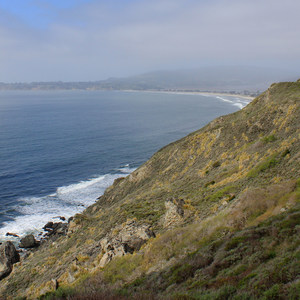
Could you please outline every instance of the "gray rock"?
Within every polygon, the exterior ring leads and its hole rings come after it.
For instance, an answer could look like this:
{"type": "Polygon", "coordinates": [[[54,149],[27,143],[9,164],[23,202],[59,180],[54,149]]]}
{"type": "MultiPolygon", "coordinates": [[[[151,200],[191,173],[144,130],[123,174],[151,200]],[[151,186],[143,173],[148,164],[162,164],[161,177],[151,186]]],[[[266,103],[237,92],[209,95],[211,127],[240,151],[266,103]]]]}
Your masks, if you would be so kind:
{"type": "Polygon", "coordinates": [[[68,224],[66,223],[59,222],[57,223],[53,223],[50,229],[47,229],[48,233],[45,235],[49,237],[51,236],[58,235],[65,235],[67,232],[68,228],[68,224]]]}
{"type": "Polygon", "coordinates": [[[163,218],[163,224],[164,228],[177,226],[183,221],[184,213],[183,205],[185,203],[183,199],[174,199],[172,198],[165,201],[166,212],[163,218]]]}
{"type": "Polygon", "coordinates": [[[151,237],[155,237],[154,233],[151,229],[149,225],[143,224],[138,224],[135,220],[130,220],[123,224],[116,227],[112,229],[110,234],[109,234],[104,238],[100,241],[101,248],[103,255],[99,263],[99,267],[103,267],[110,261],[115,257],[117,257],[132,253],[139,250],[143,244],[147,242],[151,237]]]}
{"type": "Polygon", "coordinates": [[[20,261],[20,257],[18,252],[12,242],[8,241],[1,245],[0,250],[0,280],[1,280],[6,277],[11,273],[13,264],[20,261]]]}
{"type": "Polygon", "coordinates": [[[28,235],[21,239],[20,242],[19,247],[22,248],[34,248],[38,246],[39,244],[35,239],[33,235],[31,234],[29,235],[28,235]]]}

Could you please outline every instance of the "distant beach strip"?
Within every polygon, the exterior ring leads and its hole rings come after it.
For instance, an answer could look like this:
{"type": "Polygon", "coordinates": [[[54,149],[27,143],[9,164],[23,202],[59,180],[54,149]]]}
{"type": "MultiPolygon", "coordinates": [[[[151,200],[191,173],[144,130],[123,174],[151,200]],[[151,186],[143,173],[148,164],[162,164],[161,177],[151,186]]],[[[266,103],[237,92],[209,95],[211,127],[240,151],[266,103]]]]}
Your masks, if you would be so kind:
{"type": "Polygon", "coordinates": [[[125,92],[136,92],[155,93],[168,94],[183,95],[187,95],[192,96],[190,95],[210,97],[221,100],[221,101],[229,103],[241,109],[243,108],[251,102],[255,97],[237,94],[224,93],[206,92],[196,92],[176,91],[164,91],[146,90],[142,91],[134,90],[125,90],[125,92]]]}

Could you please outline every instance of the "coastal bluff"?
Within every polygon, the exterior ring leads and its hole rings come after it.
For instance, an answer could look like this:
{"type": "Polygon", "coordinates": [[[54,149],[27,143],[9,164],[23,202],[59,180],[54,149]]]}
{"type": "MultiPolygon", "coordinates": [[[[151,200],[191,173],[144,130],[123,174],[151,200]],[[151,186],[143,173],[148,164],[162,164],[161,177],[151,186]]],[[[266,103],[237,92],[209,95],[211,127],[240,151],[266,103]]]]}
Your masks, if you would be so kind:
{"type": "Polygon", "coordinates": [[[20,258],[18,263],[16,254],[11,273],[0,281],[0,299],[205,299],[296,299],[299,295],[300,190],[300,81],[276,83],[240,111],[217,118],[201,129],[181,139],[166,146],[153,155],[150,159],[127,177],[116,180],[97,201],[82,213],[76,215],[65,225],[61,234],[49,239],[20,258]]]}

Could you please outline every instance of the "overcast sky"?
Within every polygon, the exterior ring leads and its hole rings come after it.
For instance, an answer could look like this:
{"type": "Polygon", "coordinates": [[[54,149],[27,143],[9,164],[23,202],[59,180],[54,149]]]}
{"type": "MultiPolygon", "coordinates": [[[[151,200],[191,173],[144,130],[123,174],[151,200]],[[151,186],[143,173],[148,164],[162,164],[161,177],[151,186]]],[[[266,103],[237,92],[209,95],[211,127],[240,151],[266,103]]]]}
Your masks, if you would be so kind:
{"type": "Polygon", "coordinates": [[[270,66],[294,70],[298,68],[300,76],[300,0],[105,0],[0,0],[0,82],[9,82],[52,81],[50,80],[75,81],[100,80],[109,77],[117,77],[137,74],[149,71],[188,68],[197,68],[203,66],[235,65],[270,66]]]}

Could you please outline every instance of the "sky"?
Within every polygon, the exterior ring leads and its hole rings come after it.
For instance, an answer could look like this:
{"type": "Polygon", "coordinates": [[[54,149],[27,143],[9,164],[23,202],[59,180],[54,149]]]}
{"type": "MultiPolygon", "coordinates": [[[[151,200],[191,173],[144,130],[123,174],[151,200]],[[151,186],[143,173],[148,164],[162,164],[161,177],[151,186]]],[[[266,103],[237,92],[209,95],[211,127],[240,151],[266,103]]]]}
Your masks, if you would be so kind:
{"type": "Polygon", "coordinates": [[[243,65],[281,68],[288,71],[300,71],[300,0],[141,0],[0,0],[0,82],[63,81],[90,81],[134,75],[150,71],[197,68],[212,66],[236,66],[243,65]]]}

